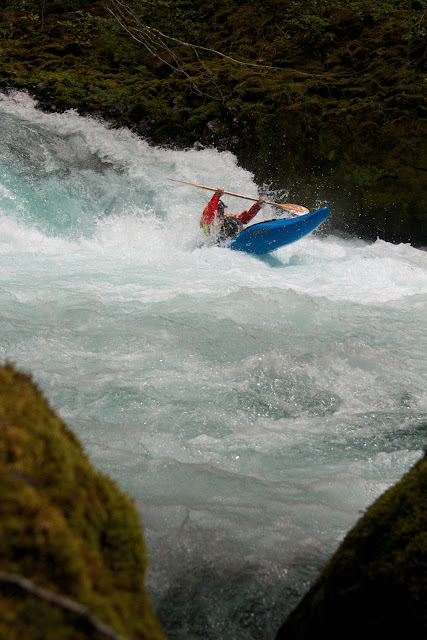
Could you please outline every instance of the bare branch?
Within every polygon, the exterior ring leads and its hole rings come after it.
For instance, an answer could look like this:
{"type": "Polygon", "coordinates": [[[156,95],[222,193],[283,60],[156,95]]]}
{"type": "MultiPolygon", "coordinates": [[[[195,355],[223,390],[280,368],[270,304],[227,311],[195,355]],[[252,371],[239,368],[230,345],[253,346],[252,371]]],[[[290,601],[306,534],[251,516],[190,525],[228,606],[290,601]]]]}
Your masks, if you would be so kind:
{"type": "MultiPolygon", "coordinates": [[[[150,53],[161,61],[174,71],[178,71],[188,80],[193,91],[200,96],[213,97],[208,94],[201,91],[195,83],[192,77],[187,73],[176,54],[170,48],[157,34],[163,37],[163,34],[159,31],[142,24],[126,5],[122,5],[119,1],[112,4],[118,4],[122,6],[124,10],[131,14],[133,19],[137,22],[139,28],[126,24],[122,16],[115,13],[112,9],[108,8],[108,10],[113,16],[124,30],[136,41],[144,46],[150,53]],[[161,53],[168,53],[173,60],[175,64],[171,64],[161,53]]],[[[187,45],[181,42],[185,46],[189,46],[194,49],[191,45],[187,45]]]]}
{"type": "MultiPolygon", "coordinates": [[[[184,69],[182,63],[165,41],[169,41],[192,50],[212,81],[213,77],[206,64],[201,61],[197,51],[208,52],[242,66],[259,70],[288,71],[294,74],[309,77],[322,77],[329,76],[347,77],[355,75],[361,72],[354,72],[349,74],[317,73],[304,72],[293,68],[267,65],[240,60],[215,49],[190,43],[168,35],[155,28],[141,22],[138,17],[129,6],[120,0],[110,0],[116,11],[107,8],[123,29],[127,31],[131,37],[146,47],[148,51],[168,65],[172,69],[181,73],[195,86],[191,77],[184,69]],[[159,52],[149,46],[148,42],[155,43],[163,51],[168,53],[175,61],[175,66],[160,56],[159,52]]],[[[199,95],[208,95],[198,90],[199,95]]]]}
{"type": "Polygon", "coordinates": [[[110,627],[104,623],[95,616],[84,606],[68,598],[44,588],[38,586],[26,578],[18,574],[10,574],[0,570],[0,583],[9,584],[14,586],[32,595],[41,600],[51,603],[84,619],[96,631],[113,640],[125,640],[125,638],[117,633],[110,627]]]}

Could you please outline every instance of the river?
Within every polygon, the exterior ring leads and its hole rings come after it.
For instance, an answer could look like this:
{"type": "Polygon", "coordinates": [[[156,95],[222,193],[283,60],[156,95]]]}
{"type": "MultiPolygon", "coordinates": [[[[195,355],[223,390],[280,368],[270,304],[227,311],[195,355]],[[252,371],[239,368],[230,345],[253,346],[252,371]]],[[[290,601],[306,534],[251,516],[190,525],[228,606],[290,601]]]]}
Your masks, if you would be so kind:
{"type": "MultiPolygon", "coordinates": [[[[101,121],[79,117],[76,113],[46,114],[25,93],[0,95],[0,359],[31,373],[51,405],[79,437],[94,465],[111,476],[134,500],[140,513],[151,561],[146,585],[169,639],[270,640],[364,510],[419,459],[426,442],[427,298],[427,252],[407,246],[335,236],[325,227],[263,258],[202,244],[199,216],[210,195],[206,191],[170,182],[167,178],[190,181],[257,197],[260,188],[231,153],[209,149],[173,150],[153,147],[127,130],[114,130],[101,121]]],[[[230,211],[238,213],[250,203],[226,196],[230,211]]],[[[266,205],[256,220],[275,218],[278,210],[266,205]]],[[[329,203],[305,202],[311,209],[329,203]]],[[[286,192],[269,196],[287,198],[286,192]]]]}

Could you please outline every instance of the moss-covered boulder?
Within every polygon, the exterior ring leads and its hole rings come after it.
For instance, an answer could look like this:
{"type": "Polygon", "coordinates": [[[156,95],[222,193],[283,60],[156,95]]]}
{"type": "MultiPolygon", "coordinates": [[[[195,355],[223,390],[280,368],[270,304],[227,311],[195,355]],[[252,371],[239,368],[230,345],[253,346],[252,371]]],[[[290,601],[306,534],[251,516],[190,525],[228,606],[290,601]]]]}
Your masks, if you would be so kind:
{"type": "Polygon", "coordinates": [[[348,535],[319,578],[295,610],[290,615],[278,633],[276,640],[310,640],[324,636],[331,640],[370,638],[426,638],[427,628],[427,456],[423,457],[400,482],[385,493],[375,502],[348,535]]]}
{"type": "Polygon", "coordinates": [[[96,640],[110,636],[131,639],[159,639],[164,637],[144,588],[144,575],[148,563],[138,515],[130,499],[123,494],[112,480],[98,472],[92,467],[76,437],[54,413],[30,377],[7,365],[0,368],[0,637],[10,640],[58,640],[89,638],[96,640]]]}

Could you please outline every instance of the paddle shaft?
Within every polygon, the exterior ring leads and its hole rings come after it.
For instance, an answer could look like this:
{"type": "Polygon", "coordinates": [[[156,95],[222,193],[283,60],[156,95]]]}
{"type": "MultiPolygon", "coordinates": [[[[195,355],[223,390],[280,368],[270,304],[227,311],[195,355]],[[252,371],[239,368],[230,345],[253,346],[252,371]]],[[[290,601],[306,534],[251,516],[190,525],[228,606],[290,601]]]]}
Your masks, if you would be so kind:
{"type": "MultiPolygon", "coordinates": [[[[269,201],[265,201],[266,204],[274,205],[287,210],[294,213],[306,213],[310,210],[301,205],[293,204],[281,204],[269,201]]],[[[194,183],[181,180],[172,179],[168,178],[168,180],[179,183],[185,184],[199,188],[211,191],[216,192],[218,189],[205,186],[194,183]]],[[[260,199],[235,193],[223,190],[223,193],[232,196],[257,202],[260,199]]]]}

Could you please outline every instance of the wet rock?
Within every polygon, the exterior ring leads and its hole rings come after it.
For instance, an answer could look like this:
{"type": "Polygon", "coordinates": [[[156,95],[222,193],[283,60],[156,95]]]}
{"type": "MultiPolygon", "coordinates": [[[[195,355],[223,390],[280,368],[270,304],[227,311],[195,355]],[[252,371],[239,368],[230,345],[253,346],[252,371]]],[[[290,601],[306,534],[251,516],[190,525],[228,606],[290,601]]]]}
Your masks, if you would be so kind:
{"type": "Polygon", "coordinates": [[[338,550],[302,601],[288,618],[278,633],[276,640],[310,640],[324,636],[332,640],[342,639],[355,640],[361,637],[420,638],[425,636],[427,629],[427,458],[426,454],[397,484],[382,495],[368,510],[346,537],[338,550]]]}
{"type": "Polygon", "coordinates": [[[54,413],[30,377],[8,366],[0,366],[0,588],[0,638],[50,639],[67,638],[98,640],[107,637],[96,629],[105,625],[117,638],[158,640],[164,637],[148,599],[144,586],[147,558],[138,515],[130,499],[122,493],[113,481],[93,468],[76,437],[54,413]]]}

